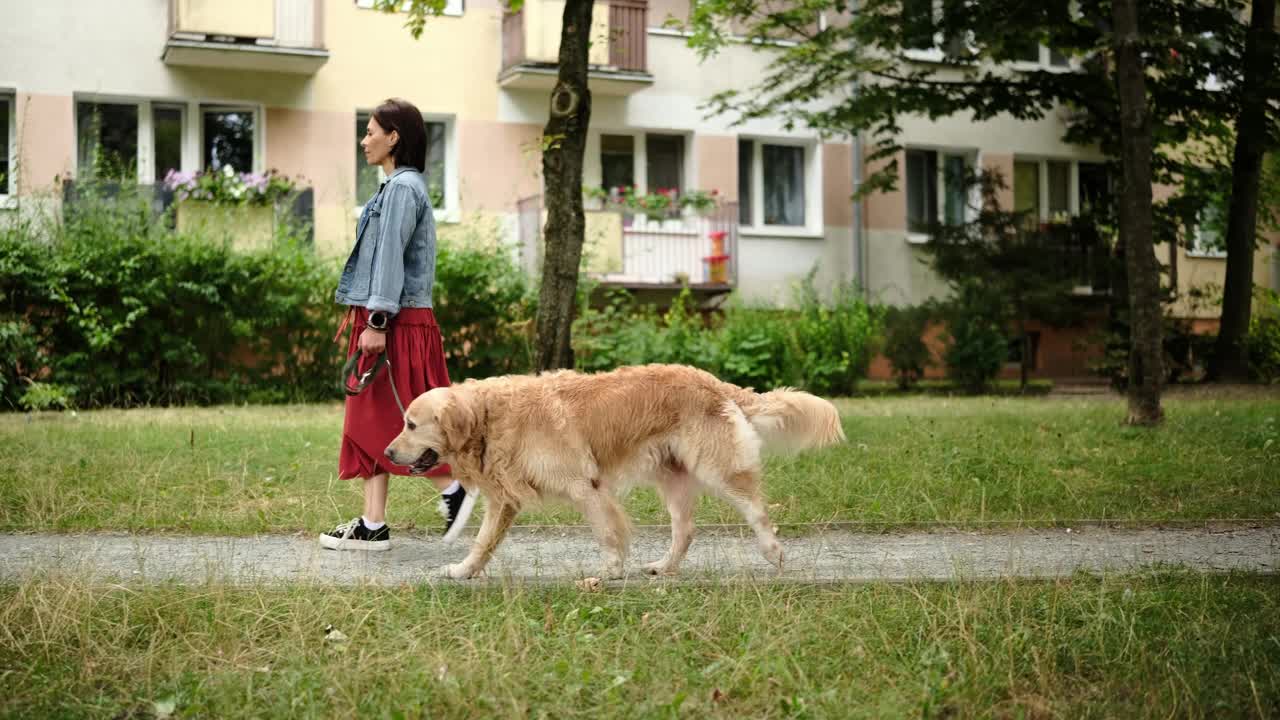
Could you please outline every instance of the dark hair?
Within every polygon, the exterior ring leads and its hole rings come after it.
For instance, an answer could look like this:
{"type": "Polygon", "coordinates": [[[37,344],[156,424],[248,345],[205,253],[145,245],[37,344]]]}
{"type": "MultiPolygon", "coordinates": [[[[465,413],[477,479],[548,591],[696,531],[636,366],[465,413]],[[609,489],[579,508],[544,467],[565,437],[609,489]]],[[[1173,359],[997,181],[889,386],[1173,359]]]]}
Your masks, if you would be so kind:
{"type": "Polygon", "coordinates": [[[392,98],[386,100],[373,111],[373,117],[380,127],[388,134],[393,130],[398,132],[399,138],[392,151],[396,167],[411,166],[425,174],[427,142],[426,129],[421,112],[409,101],[399,98],[392,98]]]}

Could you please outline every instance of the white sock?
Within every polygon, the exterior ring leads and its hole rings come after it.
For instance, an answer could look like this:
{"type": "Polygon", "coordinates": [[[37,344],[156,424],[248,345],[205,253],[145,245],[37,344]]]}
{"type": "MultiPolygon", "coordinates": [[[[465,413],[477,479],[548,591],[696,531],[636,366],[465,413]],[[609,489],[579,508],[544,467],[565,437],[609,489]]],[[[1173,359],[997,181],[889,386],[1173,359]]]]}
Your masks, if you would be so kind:
{"type": "Polygon", "coordinates": [[[386,522],[377,522],[375,523],[371,521],[366,517],[362,516],[362,523],[367,529],[376,531],[384,526],[386,522]]]}
{"type": "Polygon", "coordinates": [[[454,480],[449,487],[443,490],[442,493],[444,495],[450,495],[456,492],[462,488],[458,480],[454,480]]]}

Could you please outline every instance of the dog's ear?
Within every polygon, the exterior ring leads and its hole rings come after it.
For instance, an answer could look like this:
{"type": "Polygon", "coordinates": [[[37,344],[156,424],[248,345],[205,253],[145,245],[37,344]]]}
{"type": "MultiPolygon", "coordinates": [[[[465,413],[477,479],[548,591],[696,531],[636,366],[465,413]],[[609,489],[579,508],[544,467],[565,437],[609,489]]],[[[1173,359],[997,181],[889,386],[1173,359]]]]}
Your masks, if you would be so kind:
{"type": "Polygon", "coordinates": [[[474,430],[476,422],[476,416],[473,406],[473,399],[470,393],[453,389],[450,393],[448,400],[439,412],[438,422],[450,450],[457,450],[466,445],[474,430]]]}

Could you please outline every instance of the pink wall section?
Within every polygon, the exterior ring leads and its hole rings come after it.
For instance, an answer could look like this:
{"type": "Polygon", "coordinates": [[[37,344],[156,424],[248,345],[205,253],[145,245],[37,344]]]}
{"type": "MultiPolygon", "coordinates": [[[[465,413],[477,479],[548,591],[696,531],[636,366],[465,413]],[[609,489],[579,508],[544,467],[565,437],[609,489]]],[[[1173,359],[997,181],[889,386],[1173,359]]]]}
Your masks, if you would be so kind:
{"type": "Polygon", "coordinates": [[[357,142],[355,132],[355,113],[303,110],[268,107],[266,111],[264,166],[293,177],[301,175],[314,186],[317,205],[355,205],[355,151],[357,142]]]}
{"type": "Polygon", "coordinates": [[[1005,187],[996,194],[1002,210],[1009,211],[1013,209],[1014,199],[1013,183],[1014,161],[1013,155],[988,153],[984,152],[981,157],[981,169],[988,172],[996,171],[1002,177],[1005,187]]]}
{"type": "Polygon", "coordinates": [[[865,213],[867,227],[873,230],[906,231],[906,201],[904,184],[905,180],[905,154],[900,152],[890,158],[872,163],[868,163],[864,177],[868,177],[892,162],[898,162],[899,176],[896,190],[888,192],[873,193],[867,197],[865,213]]]}
{"type": "Polygon", "coordinates": [[[19,193],[28,194],[50,188],[57,179],[69,177],[73,171],[75,146],[74,107],[72,96],[24,94],[17,94],[15,123],[18,148],[18,173],[19,193]]]}
{"type": "Polygon", "coordinates": [[[738,192],[737,139],[733,136],[705,135],[694,135],[694,144],[697,172],[694,189],[709,191],[715,189],[726,201],[736,201],[738,192]]]}
{"type": "Polygon", "coordinates": [[[463,212],[484,211],[514,211],[517,199],[541,193],[541,159],[539,145],[542,129],[539,125],[472,121],[460,121],[457,128],[460,193],[460,203],[463,212]]]}
{"type": "Polygon", "coordinates": [[[852,161],[851,144],[829,143],[822,146],[823,190],[824,223],[828,226],[848,227],[852,225],[852,161]]]}

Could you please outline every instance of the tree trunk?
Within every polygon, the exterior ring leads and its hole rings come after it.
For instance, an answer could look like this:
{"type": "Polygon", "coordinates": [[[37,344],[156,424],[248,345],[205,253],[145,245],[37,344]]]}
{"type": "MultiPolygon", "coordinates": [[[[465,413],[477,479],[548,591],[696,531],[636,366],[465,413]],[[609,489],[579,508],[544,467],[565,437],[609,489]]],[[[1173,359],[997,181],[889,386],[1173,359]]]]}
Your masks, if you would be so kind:
{"type": "Polygon", "coordinates": [[[545,247],[537,320],[536,368],[539,372],[559,368],[571,368],[574,363],[571,342],[571,327],[575,316],[577,287],[584,237],[585,222],[582,199],[583,160],[592,100],[588,86],[588,50],[593,4],[592,0],[566,0],[563,16],[559,54],[558,80],[550,99],[550,117],[543,134],[543,172],[548,219],[544,229],[545,247]]]}
{"type": "Polygon", "coordinates": [[[1113,5],[1114,34],[1121,128],[1121,149],[1123,176],[1119,207],[1119,228],[1124,240],[1130,314],[1130,340],[1127,424],[1157,425],[1164,417],[1160,399],[1163,380],[1162,335],[1158,269],[1153,245],[1152,190],[1152,138],[1145,83],[1145,71],[1140,53],[1136,0],[1114,0],[1113,5]]]}
{"type": "Polygon", "coordinates": [[[1252,89],[1244,94],[1236,129],[1230,202],[1226,232],[1227,261],[1219,332],[1209,369],[1210,380],[1248,380],[1247,351],[1242,341],[1248,330],[1251,311],[1253,267],[1262,163],[1266,141],[1267,105],[1268,93],[1261,91],[1265,84],[1274,81],[1276,42],[1275,22],[1276,0],[1258,0],[1252,3],[1251,20],[1246,40],[1243,86],[1252,89]]]}

